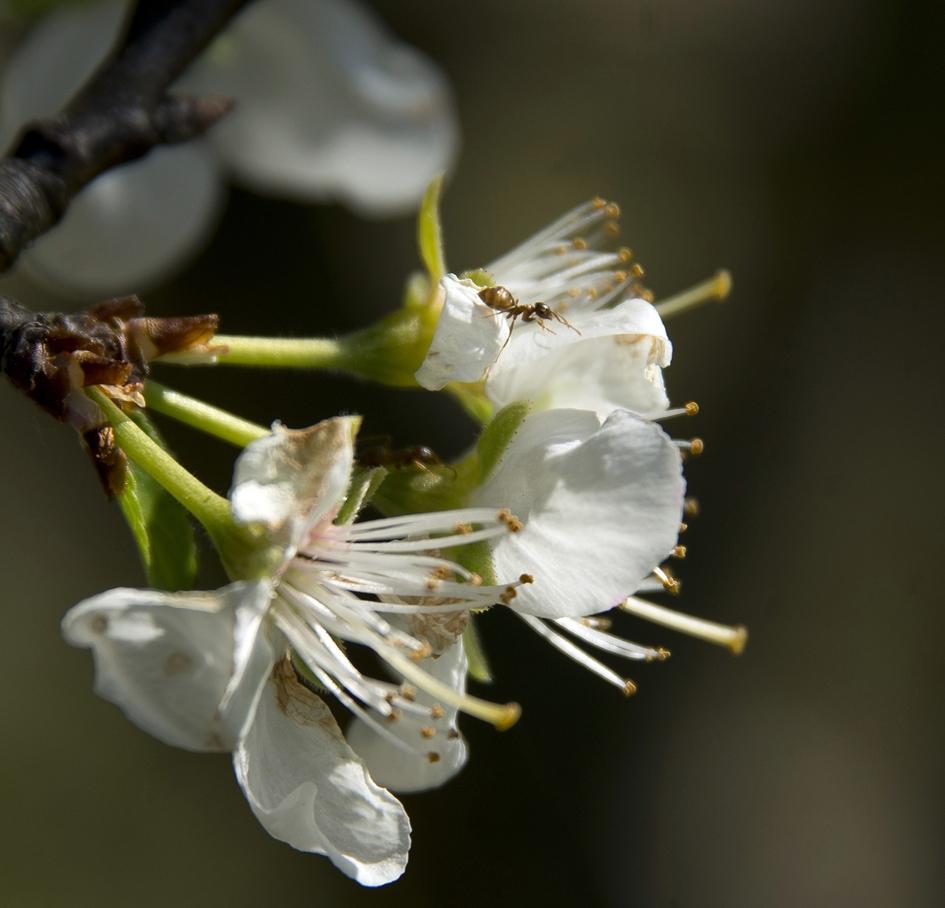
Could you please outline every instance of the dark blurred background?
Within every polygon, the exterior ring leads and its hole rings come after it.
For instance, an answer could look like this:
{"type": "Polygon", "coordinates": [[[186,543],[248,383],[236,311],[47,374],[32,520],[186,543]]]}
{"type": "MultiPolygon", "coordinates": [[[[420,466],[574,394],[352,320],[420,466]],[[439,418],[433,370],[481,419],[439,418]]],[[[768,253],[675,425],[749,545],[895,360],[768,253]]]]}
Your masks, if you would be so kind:
{"type": "MultiPolygon", "coordinates": [[[[116,508],[105,501],[73,437],[4,385],[0,388],[3,618],[0,645],[0,904],[7,906],[515,905],[648,906],[930,906],[943,904],[942,666],[941,521],[943,278],[942,5],[932,3],[711,0],[430,3],[383,0],[374,6],[396,32],[440,63],[455,87],[465,141],[444,207],[448,260],[457,269],[481,265],[577,202],[598,193],[621,202],[626,233],[659,296],[674,293],[726,265],[736,280],[731,300],[670,322],[677,358],[666,376],[673,397],[703,405],[694,426],[708,448],[687,474],[704,512],[689,530],[681,608],[751,628],[742,658],[627,619],[627,635],[672,648],[672,660],[635,671],[641,691],[629,702],[546,646],[517,621],[490,615],[482,626],[498,679],[488,696],[521,700],[524,719],[505,735],[466,720],[473,758],[461,776],[442,791],[406,798],[415,841],[405,878],[383,891],[361,890],[322,859],[299,854],[267,837],[245,805],[225,756],[195,756],[160,745],[92,693],[90,656],[61,642],[57,622],[75,601],[110,587],[143,583],[134,549],[116,508]]],[[[412,219],[369,223],[335,207],[296,207],[233,191],[221,230],[191,270],[146,297],[155,315],[220,310],[227,333],[318,334],[353,329],[395,304],[415,259],[412,219]]],[[[325,376],[166,368],[159,377],[254,419],[304,425],[342,410],[364,412],[367,429],[453,454],[469,443],[473,429],[450,401],[431,394],[389,391],[325,376]]],[[[183,461],[222,490],[227,487],[234,451],[171,426],[168,431],[183,461]]],[[[68,305],[22,283],[6,290],[37,308],[68,305]]]]}

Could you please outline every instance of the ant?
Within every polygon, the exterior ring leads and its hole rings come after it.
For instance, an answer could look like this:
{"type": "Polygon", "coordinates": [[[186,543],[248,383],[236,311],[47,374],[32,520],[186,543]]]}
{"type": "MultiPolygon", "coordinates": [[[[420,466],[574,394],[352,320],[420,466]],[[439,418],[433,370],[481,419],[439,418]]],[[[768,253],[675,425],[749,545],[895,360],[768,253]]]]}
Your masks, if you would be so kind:
{"type": "Polygon", "coordinates": [[[357,462],[363,467],[384,467],[390,469],[401,469],[412,468],[427,471],[432,467],[439,467],[444,466],[439,456],[430,448],[426,446],[417,446],[398,449],[393,448],[389,439],[385,439],[379,444],[359,449],[356,455],[357,462]]]}
{"type": "Polygon", "coordinates": [[[506,315],[510,322],[510,332],[516,320],[521,317],[524,322],[535,322],[541,330],[551,331],[543,322],[553,320],[569,328],[577,334],[582,333],[577,329],[560,314],[543,302],[537,302],[533,304],[520,304],[510,291],[506,288],[501,286],[490,286],[479,290],[478,295],[484,304],[499,313],[506,315]]]}

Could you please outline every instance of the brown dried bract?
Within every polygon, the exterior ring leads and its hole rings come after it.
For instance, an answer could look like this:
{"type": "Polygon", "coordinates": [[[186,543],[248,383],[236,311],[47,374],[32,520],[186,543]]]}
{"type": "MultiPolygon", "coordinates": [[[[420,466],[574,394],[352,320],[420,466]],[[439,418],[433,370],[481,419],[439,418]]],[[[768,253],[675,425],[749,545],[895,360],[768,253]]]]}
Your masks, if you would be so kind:
{"type": "Polygon", "coordinates": [[[0,298],[0,368],[13,385],[57,420],[70,423],[79,434],[109,494],[115,494],[123,488],[124,458],[105,429],[104,417],[82,392],[85,387],[96,386],[123,407],[144,405],[141,393],[152,360],[164,354],[177,353],[206,345],[217,331],[217,315],[168,318],[145,317],[144,306],[135,295],[106,301],[77,313],[36,313],[10,300],[0,298]]]}

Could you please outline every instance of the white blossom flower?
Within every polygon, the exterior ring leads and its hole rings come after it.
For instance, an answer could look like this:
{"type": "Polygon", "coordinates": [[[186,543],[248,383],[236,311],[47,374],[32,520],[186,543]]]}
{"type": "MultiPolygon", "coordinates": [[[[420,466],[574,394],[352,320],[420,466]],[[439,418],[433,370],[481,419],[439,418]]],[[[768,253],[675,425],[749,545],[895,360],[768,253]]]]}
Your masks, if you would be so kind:
{"type": "Polygon", "coordinates": [[[511,606],[518,611],[545,618],[578,617],[609,609],[633,592],[672,551],[678,536],[685,490],[679,449],[658,425],[623,410],[615,411],[603,422],[590,410],[558,409],[533,413],[526,417],[484,483],[473,492],[470,503],[481,508],[503,500],[524,524],[523,530],[489,543],[497,576],[507,576],[510,564],[526,565],[534,581],[519,588],[511,606]]]}
{"type": "Polygon", "coordinates": [[[678,582],[662,564],[670,555],[683,553],[677,542],[686,501],[681,462],[682,443],[672,440],[656,423],[624,410],[615,410],[603,421],[591,410],[555,409],[531,413],[526,417],[482,485],[471,495],[471,504],[486,506],[500,502],[512,509],[524,524],[520,532],[490,541],[491,560],[497,575],[507,575],[512,566],[527,565],[532,582],[517,588],[506,604],[540,635],[575,661],[629,695],[636,685],[587,652],[580,644],[631,660],[663,660],[669,655],[663,647],[642,646],[607,632],[611,619],[601,615],[617,608],[649,620],[740,651],[747,639],[744,627],[728,627],[682,614],[639,598],[639,593],[678,590],[678,582]]]}
{"type": "MultiPolygon", "coordinates": [[[[221,206],[225,174],[261,192],[308,200],[337,199],[368,214],[402,213],[415,205],[431,176],[449,166],[457,146],[458,133],[448,87],[437,68],[417,51],[397,41],[358,0],[268,0],[251,5],[179,81],[180,90],[236,97],[239,106],[209,133],[208,141],[158,148],[144,159],[106,173],[77,196],[62,222],[22,257],[24,267],[36,277],[61,288],[92,296],[134,292],[163,278],[193,254],[215,225],[221,206]]],[[[128,4],[125,0],[63,4],[39,22],[6,62],[0,93],[0,137],[7,145],[26,120],[54,114],[101,60],[116,37],[128,4]]]]}
{"type": "Polygon", "coordinates": [[[628,249],[607,250],[606,246],[618,230],[619,207],[597,198],[568,214],[465,281],[449,274],[441,282],[443,307],[427,357],[415,377],[422,386],[435,390],[452,381],[471,382],[485,379],[485,393],[497,409],[519,400],[530,400],[539,408],[572,407],[595,410],[603,417],[618,407],[654,416],[668,407],[661,371],[671,360],[672,348],[660,318],[639,282],[642,272],[628,249]],[[495,286],[505,288],[515,301],[519,312],[494,308],[478,295],[485,277],[495,286]]]}
{"type": "Polygon", "coordinates": [[[165,593],[120,588],[85,601],[68,612],[62,624],[67,641],[94,651],[97,692],[118,705],[138,725],[169,744],[194,750],[232,750],[237,778],[256,816],[271,834],[301,850],[328,855],[339,868],[367,886],[388,883],[403,871],[409,846],[409,823],[400,802],[373,781],[361,758],[347,745],[325,704],[306,687],[284,655],[291,649],[296,667],[360,718],[354,735],[370,766],[388,783],[414,789],[439,784],[461,767],[467,753],[455,725],[457,708],[505,727],[517,719],[518,706],[490,704],[464,693],[464,663],[457,635],[465,609],[489,605],[518,584],[485,587],[467,570],[437,554],[438,550],[492,539],[515,528],[517,522],[504,510],[477,508],[345,524],[334,523],[350,483],[357,418],[330,419],[302,432],[280,429],[248,446],[237,462],[231,500],[234,518],[259,532],[261,542],[274,548],[279,557],[264,577],[208,593],[165,593]],[[356,666],[344,644],[361,644],[376,653],[403,684],[371,679],[356,666]]]}

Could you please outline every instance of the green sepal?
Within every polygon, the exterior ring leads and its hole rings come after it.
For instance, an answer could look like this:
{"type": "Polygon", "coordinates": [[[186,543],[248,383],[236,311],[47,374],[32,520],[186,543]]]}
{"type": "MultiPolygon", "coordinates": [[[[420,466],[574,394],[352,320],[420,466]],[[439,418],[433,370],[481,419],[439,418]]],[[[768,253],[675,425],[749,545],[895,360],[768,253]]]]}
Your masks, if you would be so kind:
{"type": "MultiPolygon", "coordinates": [[[[149,584],[152,588],[174,591],[193,589],[198,563],[194,529],[188,513],[164,488],[133,462],[129,461],[124,489],[118,496],[119,505],[136,541],[149,584]]],[[[154,442],[168,449],[154,426],[142,412],[134,411],[129,416],[154,442]]]]}
{"type": "Polygon", "coordinates": [[[417,270],[409,275],[405,284],[403,300],[403,307],[407,309],[422,309],[429,305],[431,293],[431,283],[426,273],[417,270]]]}
{"type": "Polygon", "coordinates": [[[479,460],[479,482],[486,480],[533,407],[528,400],[511,404],[500,410],[484,429],[477,443],[476,448],[479,460]]]}
{"type": "Polygon", "coordinates": [[[470,280],[480,288],[485,288],[495,286],[495,280],[492,274],[484,269],[479,268],[464,272],[460,277],[470,280]]]}
{"type": "Polygon", "coordinates": [[[475,681],[487,684],[493,682],[493,674],[481,641],[481,637],[475,624],[475,616],[470,614],[462,636],[463,644],[467,659],[467,673],[475,681]]]}
{"type": "Polygon", "coordinates": [[[334,521],[335,525],[346,525],[353,522],[363,508],[369,505],[388,474],[388,470],[381,466],[370,468],[355,468],[349,486],[347,496],[334,521]]]}
{"type": "Polygon", "coordinates": [[[463,383],[454,381],[447,384],[445,390],[455,398],[471,418],[481,425],[487,425],[492,420],[494,408],[491,402],[486,396],[484,391],[483,382],[463,383]]]}
{"type": "Polygon", "coordinates": [[[420,256],[429,277],[431,287],[435,287],[446,272],[445,260],[439,211],[439,205],[444,175],[440,173],[431,180],[424,194],[418,217],[417,234],[420,256]]]}

